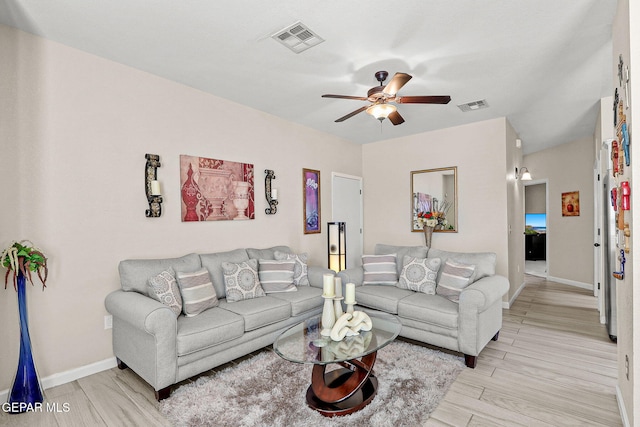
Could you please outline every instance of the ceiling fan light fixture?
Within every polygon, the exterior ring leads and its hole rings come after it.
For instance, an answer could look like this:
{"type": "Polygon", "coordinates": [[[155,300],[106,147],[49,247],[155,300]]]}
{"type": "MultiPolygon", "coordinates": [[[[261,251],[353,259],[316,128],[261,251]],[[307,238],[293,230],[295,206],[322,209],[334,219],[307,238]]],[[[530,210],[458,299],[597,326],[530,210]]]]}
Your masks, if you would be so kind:
{"type": "Polygon", "coordinates": [[[397,110],[396,106],[389,104],[383,103],[381,104],[376,104],[372,105],[366,109],[366,112],[374,117],[379,120],[382,121],[387,118],[389,115],[397,110]]]}

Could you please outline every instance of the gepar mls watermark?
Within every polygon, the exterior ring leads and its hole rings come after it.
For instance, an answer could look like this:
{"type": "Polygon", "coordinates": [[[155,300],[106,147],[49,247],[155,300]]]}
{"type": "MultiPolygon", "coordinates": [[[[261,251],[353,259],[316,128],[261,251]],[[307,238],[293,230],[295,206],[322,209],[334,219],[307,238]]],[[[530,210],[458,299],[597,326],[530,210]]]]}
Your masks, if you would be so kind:
{"type": "Polygon", "coordinates": [[[71,407],[69,403],[65,402],[64,403],[56,402],[47,402],[43,403],[39,402],[32,403],[20,402],[6,402],[1,405],[2,412],[9,413],[19,413],[28,412],[45,413],[43,412],[52,413],[67,413],[71,411],[71,407]]]}

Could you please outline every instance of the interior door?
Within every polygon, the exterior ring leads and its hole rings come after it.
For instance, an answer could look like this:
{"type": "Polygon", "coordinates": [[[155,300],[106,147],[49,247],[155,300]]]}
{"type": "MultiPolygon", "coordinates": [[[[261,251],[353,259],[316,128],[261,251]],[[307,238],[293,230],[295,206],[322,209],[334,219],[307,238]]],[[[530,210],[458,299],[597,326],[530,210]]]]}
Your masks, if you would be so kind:
{"type": "Polygon", "coordinates": [[[333,172],[332,175],[332,222],[346,222],[346,248],[347,256],[346,267],[349,268],[360,266],[363,248],[363,217],[362,178],[333,172]]]}

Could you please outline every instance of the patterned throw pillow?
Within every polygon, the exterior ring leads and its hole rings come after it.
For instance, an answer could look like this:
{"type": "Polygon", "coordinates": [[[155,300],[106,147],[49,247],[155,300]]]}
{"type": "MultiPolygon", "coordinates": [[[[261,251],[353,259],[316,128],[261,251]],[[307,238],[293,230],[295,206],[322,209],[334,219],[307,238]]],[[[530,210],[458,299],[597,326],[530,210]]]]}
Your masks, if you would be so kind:
{"type": "Polygon", "coordinates": [[[396,254],[390,254],[386,255],[362,255],[362,262],[364,270],[364,276],[363,285],[388,285],[395,286],[398,281],[398,276],[396,264],[396,254]]]}
{"type": "Polygon", "coordinates": [[[407,289],[431,295],[436,294],[436,281],[437,275],[441,262],[439,258],[418,258],[406,255],[403,257],[403,268],[397,286],[402,289],[407,289]]]}
{"type": "Polygon", "coordinates": [[[179,316],[182,311],[182,300],[173,268],[169,267],[168,269],[155,276],[148,279],[148,285],[150,289],[149,295],[160,302],[168,306],[174,312],[176,316],[179,316]]]}
{"type": "Polygon", "coordinates": [[[208,271],[206,268],[202,268],[192,273],[182,272],[177,272],[177,277],[183,301],[183,311],[187,317],[193,317],[210,308],[217,306],[219,302],[208,271]]]}
{"type": "Polygon", "coordinates": [[[296,263],[294,259],[284,260],[285,261],[260,259],[259,262],[259,276],[260,284],[266,294],[282,292],[293,292],[298,290],[294,284],[294,269],[296,263]]]}
{"type": "Polygon", "coordinates": [[[292,254],[284,252],[279,251],[275,251],[274,256],[276,260],[286,260],[291,259],[295,260],[294,273],[294,284],[297,286],[310,286],[308,278],[308,268],[307,263],[308,255],[307,253],[297,254],[292,254]]]}
{"type": "Polygon", "coordinates": [[[224,278],[227,302],[233,302],[265,296],[264,291],[260,284],[258,272],[258,259],[251,259],[245,262],[237,263],[223,262],[222,266],[224,278]]]}
{"type": "Polygon", "coordinates": [[[470,284],[470,280],[475,270],[475,265],[461,263],[450,260],[447,260],[436,288],[436,293],[443,296],[452,301],[458,303],[461,291],[470,284]]]}

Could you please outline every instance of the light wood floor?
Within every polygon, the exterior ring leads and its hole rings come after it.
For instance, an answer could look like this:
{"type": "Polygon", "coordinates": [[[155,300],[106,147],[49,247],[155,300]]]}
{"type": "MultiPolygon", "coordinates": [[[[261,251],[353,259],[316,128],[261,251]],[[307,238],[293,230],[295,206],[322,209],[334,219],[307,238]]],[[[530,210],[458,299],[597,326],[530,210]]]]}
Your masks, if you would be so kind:
{"type": "MultiPolygon", "coordinates": [[[[510,310],[505,310],[503,327],[498,342],[491,342],[481,353],[476,369],[464,369],[428,422],[427,426],[553,426],[622,425],[615,397],[616,370],[616,345],[610,342],[604,326],[600,325],[595,299],[588,291],[527,276],[528,284],[510,310]]],[[[46,391],[48,402],[59,403],[60,413],[32,413],[9,415],[0,411],[0,426],[169,426],[168,422],[159,414],[152,389],[128,369],[123,371],[114,368],[46,391]],[[70,410],[64,413],[65,402],[70,410]]]]}

